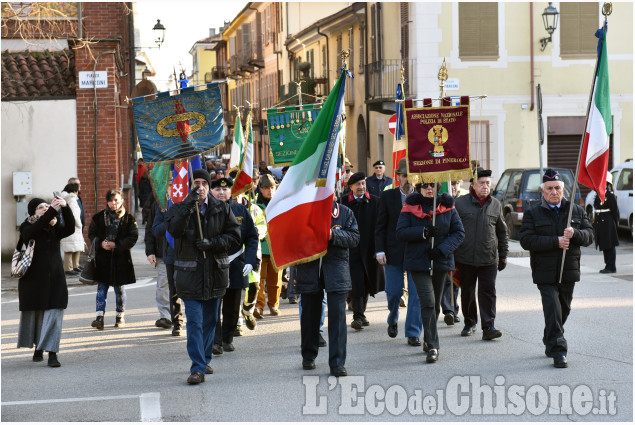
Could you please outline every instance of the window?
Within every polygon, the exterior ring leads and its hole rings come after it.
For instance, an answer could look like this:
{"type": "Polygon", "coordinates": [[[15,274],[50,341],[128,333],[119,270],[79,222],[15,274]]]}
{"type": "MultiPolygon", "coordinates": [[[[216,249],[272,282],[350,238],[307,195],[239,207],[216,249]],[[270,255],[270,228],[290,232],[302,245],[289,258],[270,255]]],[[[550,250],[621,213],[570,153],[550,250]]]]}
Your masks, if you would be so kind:
{"type": "Polygon", "coordinates": [[[354,29],[350,27],[349,32],[349,49],[350,55],[348,59],[348,69],[354,71],[354,29]]]}
{"type": "Polygon", "coordinates": [[[560,2],[560,48],[562,56],[573,55],[580,55],[587,56],[596,54],[597,39],[594,35],[595,30],[599,27],[599,8],[598,3],[560,2]]]}
{"type": "Polygon", "coordinates": [[[489,139],[489,121],[471,121],[470,130],[470,155],[472,160],[477,160],[480,162],[480,166],[485,169],[491,169],[490,164],[491,159],[490,156],[490,149],[491,143],[489,139]]]}
{"type": "Polygon", "coordinates": [[[496,60],[498,57],[498,3],[487,3],[473,2],[475,3],[462,3],[459,3],[459,55],[462,60],[496,60]]]}
{"type": "Polygon", "coordinates": [[[269,4],[266,9],[266,14],[265,21],[266,19],[266,24],[265,29],[266,27],[265,45],[269,45],[271,38],[271,7],[269,4]]]}
{"type": "Polygon", "coordinates": [[[358,60],[359,66],[358,73],[363,74],[364,72],[365,50],[364,51],[365,41],[365,34],[364,30],[361,26],[360,28],[359,47],[359,62],[358,60]]]}
{"type": "Polygon", "coordinates": [[[633,170],[630,168],[624,168],[616,184],[615,190],[633,190],[633,170]]]}
{"type": "Polygon", "coordinates": [[[400,5],[401,36],[401,60],[407,60],[409,56],[409,18],[408,13],[409,3],[405,2],[401,2],[400,5]]]}
{"type": "Polygon", "coordinates": [[[376,3],[371,6],[371,62],[376,62],[382,60],[382,36],[381,32],[382,26],[382,22],[381,3],[376,3]]]}

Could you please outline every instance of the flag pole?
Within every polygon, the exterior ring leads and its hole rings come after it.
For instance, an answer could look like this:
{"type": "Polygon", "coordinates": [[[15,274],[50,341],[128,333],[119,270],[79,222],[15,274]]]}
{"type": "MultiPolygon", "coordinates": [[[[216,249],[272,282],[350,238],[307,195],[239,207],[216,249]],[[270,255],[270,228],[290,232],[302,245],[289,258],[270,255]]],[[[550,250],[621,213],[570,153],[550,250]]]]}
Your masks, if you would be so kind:
{"type": "MultiPolygon", "coordinates": [[[[573,207],[575,202],[575,195],[578,182],[581,157],[586,133],[593,94],[597,77],[597,71],[602,50],[604,47],[606,32],[607,16],[611,13],[607,8],[607,4],[610,5],[610,3],[605,3],[602,10],[605,18],[603,28],[604,37],[600,40],[601,46],[600,51],[597,57],[593,75],[593,79],[589,96],[586,115],[585,124],[580,144],[577,163],[575,173],[572,191],[570,198],[570,202],[567,221],[567,228],[570,227],[571,223],[573,207]]],[[[559,279],[558,283],[562,283],[562,278],[566,254],[567,249],[562,249],[563,253],[560,268],[559,279]]]]}

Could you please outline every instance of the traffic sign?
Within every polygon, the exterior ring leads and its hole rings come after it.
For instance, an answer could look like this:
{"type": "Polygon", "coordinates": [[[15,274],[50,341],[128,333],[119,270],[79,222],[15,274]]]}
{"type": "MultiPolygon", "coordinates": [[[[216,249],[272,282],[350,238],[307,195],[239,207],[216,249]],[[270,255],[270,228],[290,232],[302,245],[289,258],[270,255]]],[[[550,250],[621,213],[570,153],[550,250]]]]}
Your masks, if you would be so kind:
{"type": "Polygon", "coordinates": [[[394,135],[395,135],[395,133],[397,122],[397,114],[393,114],[390,118],[388,122],[388,128],[390,132],[394,135]]]}

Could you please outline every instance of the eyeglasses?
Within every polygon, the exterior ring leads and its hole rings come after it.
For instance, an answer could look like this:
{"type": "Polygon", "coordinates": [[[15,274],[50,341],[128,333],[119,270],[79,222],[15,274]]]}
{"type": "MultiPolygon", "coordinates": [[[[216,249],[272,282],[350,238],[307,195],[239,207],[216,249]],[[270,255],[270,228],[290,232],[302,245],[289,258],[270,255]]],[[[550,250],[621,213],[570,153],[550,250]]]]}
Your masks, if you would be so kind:
{"type": "Polygon", "coordinates": [[[423,183],[421,186],[423,189],[432,188],[434,187],[434,183],[423,183]]]}

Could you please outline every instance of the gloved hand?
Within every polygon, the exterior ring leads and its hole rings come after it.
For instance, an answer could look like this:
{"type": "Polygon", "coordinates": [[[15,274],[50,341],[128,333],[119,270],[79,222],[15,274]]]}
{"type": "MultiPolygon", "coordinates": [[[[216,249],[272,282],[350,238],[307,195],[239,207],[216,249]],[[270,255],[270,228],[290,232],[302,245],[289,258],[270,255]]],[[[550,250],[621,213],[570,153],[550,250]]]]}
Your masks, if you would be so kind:
{"type": "Polygon", "coordinates": [[[184,200],[184,202],[188,205],[194,205],[195,203],[198,199],[198,190],[200,186],[197,185],[192,189],[188,195],[184,200]]]}
{"type": "Polygon", "coordinates": [[[442,251],[438,248],[428,249],[428,255],[431,261],[432,260],[438,260],[444,258],[444,255],[442,251]]]}
{"type": "Polygon", "coordinates": [[[438,234],[438,228],[435,226],[428,226],[424,228],[424,232],[423,235],[424,239],[430,239],[437,236],[438,234]]]}
{"type": "Polygon", "coordinates": [[[202,239],[200,239],[195,242],[196,247],[200,250],[203,251],[211,249],[213,245],[212,241],[211,241],[206,238],[202,239]]]}
{"type": "Polygon", "coordinates": [[[505,269],[507,264],[507,258],[505,257],[501,257],[499,258],[498,267],[498,271],[501,271],[505,269]]]}
{"type": "Polygon", "coordinates": [[[244,268],[243,269],[243,276],[247,276],[253,269],[253,266],[250,264],[245,264],[244,268]]]}

